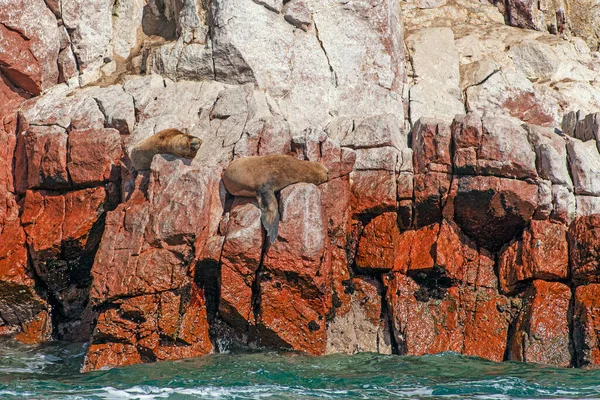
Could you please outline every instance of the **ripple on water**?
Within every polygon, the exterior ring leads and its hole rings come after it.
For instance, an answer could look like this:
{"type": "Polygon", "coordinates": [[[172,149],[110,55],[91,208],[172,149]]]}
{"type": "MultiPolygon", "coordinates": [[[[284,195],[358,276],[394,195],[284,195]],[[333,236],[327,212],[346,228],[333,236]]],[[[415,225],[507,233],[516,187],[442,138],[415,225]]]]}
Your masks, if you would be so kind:
{"type": "Polygon", "coordinates": [[[135,366],[82,374],[78,373],[85,353],[81,345],[52,344],[40,347],[23,346],[10,341],[0,341],[0,398],[65,399],[358,399],[385,398],[471,398],[475,399],[600,398],[600,371],[592,370],[561,369],[517,363],[495,363],[475,358],[452,354],[412,357],[366,354],[352,356],[336,355],[321,357],[313,357],[287,353],[261,352],[218,354],[197,359],[135,366]]]}

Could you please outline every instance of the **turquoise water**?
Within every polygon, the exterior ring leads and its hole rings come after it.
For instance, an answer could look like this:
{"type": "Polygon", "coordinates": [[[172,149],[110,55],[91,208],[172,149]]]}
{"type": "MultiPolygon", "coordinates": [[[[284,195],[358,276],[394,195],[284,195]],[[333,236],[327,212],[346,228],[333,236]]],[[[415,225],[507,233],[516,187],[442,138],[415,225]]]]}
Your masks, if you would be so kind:
{"type": "Polygon", "coordinates": [[[83,374],[78,373],[85,352],[81,345],[52,344],[41,347],[27,347],[7,341],[0,341],[0,398],[63,399],[359,399],[382,398],[467,398],[490,399],[521,398],[600,398],[600,371],[592,370],[560,369],[516,363],[493,363],[479,359],[450,354],[419,357],[408,357],[361,354],[354,356],[341,356],[313,357],[269,352],[255,353],[217,354],[198,359],[150,364],[83,374]]]}

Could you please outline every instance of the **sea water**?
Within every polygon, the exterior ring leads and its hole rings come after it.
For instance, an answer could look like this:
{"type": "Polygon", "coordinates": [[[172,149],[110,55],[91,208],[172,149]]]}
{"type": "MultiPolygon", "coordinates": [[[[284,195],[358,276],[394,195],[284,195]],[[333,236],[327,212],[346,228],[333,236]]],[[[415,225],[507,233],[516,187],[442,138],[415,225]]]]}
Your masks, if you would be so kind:
{"type": "Polygon", "coordinates": [[[491,399],[528,398],[600,398],[600,370],[564,369],[513,362],[496,363],[476,358],[452,354],[445,354],[416,357],[371,354],[341,355],[314,357],[295,354],[260,351],[218,354],[187,360],[140,365],[81,374],[80,370],[86,348],[79,344],[56,343],[42,346],[25,346],[4,339],[0,344],[0,398],[15,399],[285,399],[458,398],[491,399]]]}

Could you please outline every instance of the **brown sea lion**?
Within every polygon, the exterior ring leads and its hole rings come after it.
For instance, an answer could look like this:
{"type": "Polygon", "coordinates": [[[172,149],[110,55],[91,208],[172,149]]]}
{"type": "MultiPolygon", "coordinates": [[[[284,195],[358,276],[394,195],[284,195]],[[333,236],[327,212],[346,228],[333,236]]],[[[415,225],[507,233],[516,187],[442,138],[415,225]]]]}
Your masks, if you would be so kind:
{"type": "Polygon", "coordinates": [[[236,159],[223,172],[223,182],[228,192],[235,196],[256,197],[261,211],[261,220],[271,244],[275,241],[278,232],[279,214],[277,199],[275,193],[292,184],[303,182],[312,183],[318,185],[328,180],[328,169],[320,163],[300,160],[288,155],[269,155],[267,156],[254,156],[236,159]]]}
{"type": "Polygon", "coordinates": [[[143,140],[135,145],[130,151],[130,156],[133,166],[136,170],[146,170],[150,168],[154,155],[159,154],[171,154],[185,158],[194,158],[196,155],[202,143],[201,139],[184,133],[176,129],[171,128],[163,130],[143,140]]]}

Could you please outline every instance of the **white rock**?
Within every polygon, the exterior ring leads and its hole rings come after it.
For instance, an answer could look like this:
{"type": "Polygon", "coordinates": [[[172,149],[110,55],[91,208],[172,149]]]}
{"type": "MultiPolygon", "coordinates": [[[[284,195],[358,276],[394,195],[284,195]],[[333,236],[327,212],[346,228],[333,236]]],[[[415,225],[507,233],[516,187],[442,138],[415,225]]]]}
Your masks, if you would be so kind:
{"type": "Polygon", "coordinates": [[[64,24],[70,32],[71,41],[78,64],[82,72],[89,69],[87,72],[89,77],[84,82],[91,80],[97,77],[100,69],[104,63],[104,57],[112,57],[112,50],[109,46],[111,41],[113,32],[112,19],[112,1],[106,0],[62,0],[62,16],[64,24]]]}
{"type": "Polygon", "coordinates": [[[536,164],[538,173],[541,178],[549,180],[554,184],[561,184],[572,190],[573,184],[568,170],[566,148],[566,140],[551,129],[531,125],[527,125],[526,129],[528,133],[529,140],[532,144],[536,152],[536,164]]]}
{"type": "Polygon", "coordinates": [[[114,85],[107,88],[101,88],[90,94],[97,102],[101,112],[103,113],[106,119],[106,126],[117,129],[122,134],[129,134],[133,131],[135,123],[135,113],[133,97],[125,92],[121,85],[114,85]]]}
{"type": "Polygon", "coordinates": [[[298,134],[308,127],[324,128],[334,116],[362,117],[383,113],[390,113],[403,122],[402,88],[403,73],[402,32],[399,24],[397,2],[389,0],[383,0],[372,6],[361,2],[343,3],[333,0],[304,0],[311,12],[315,27],[304,33],[290,24],[283,17],[250,0],[215,0],[213,4],[214,14],[213,54],[217,79],[230,83],[254,82],[277,101],[284,117],[289,121],[294,133],[298,134]]]}
{"type": "Polygon", "coordinates": [[[579,195],[596,196],[600,196],[600,155],[594,141],[582,142],[576,139],[571,139],[567,144],[567,149],[569,160],[571,175],[573,177],[574,189],[575,194],[579,195]]]}
{"type": "Polygon", "coordinates": [[[123,59],[127,59],[131,55],[131,51],[138,45],[138,31],[142,23],[144,0],[130,0],[126,1],[117,1],[115,4],[113,18],[113,44],[114,52],[123,59]]]}
{"type": "Polygon", "coordinates": [[[594,214],[600,214],[600,197],[580,195],[576,196],[576,202],[577,206],[576,211],[576,217],[580,217],[589,215],[594,214]]]}
{"type": "Polygon", "coordinates": [[[428,28],[415,32],[407,38],[407,45],[410,52],[415,83],[410,90],[411,121],[415,123],[419,118],[424,117],[452,120],[456,114],[465,114],[460,87],[460,76],[458,54],[454,41],[454,36],[452,30],[448,28],[428,28]]]}
{"type": "Polygon", "coordinates": [[[576,202],[575,195],[566,186],[554,184],[556,185],[552,185],[553,209],[552,217],[556,219],[561,220],[569,224],[576,216],[576,202]]]}
{"type": "Polygon", "coordinates": [[[402,154],[399,150],[393,147],[386,146],[386,147],[363,149],[356,149],[356,161],[354,167],[355,170],[375,170],[398,171],[400,167],[402,154]]]}
{"type": "Polygon", "coordinates": [[[398,125],[395,117],[388,114],[384,114],[366,118],[359,123],[356,128],[343,138],[340,145],[354,149],[363,148],[369,148],[389,146],[394,147],[399,150],[401,150],[407,147],[407,139],[406,135],[398,125]]]}

